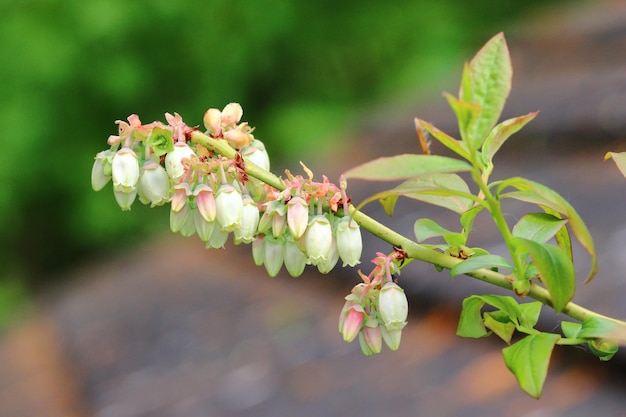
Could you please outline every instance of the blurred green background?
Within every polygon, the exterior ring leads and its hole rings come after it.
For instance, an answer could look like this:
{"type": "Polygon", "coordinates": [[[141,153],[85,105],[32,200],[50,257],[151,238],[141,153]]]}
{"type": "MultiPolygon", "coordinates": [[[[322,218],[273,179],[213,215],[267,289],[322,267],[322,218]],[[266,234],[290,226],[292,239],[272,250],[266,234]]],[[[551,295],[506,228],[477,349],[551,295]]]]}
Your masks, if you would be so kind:
{"type": "Polygon", "coordinates": [[[454,72],[491,36],[546,6],[566,0],[508,0],[448,1],[278,0],[140,1],[118,0],[3,1],[0,15],[1,63],[0,125],[2,129],[2,150],[0,157],[0,219],[1,234],[0,317],[5,317],[37,291],[63,279],[63,270],[89,258],[113,253],[167,228],[167,208],[150,210],[137,204],[130,213],[119,211],[109,186],[97,194],[90,189],[90,173],[94,154],[105,148],[108,135],[116,133],[115,121],[136,112],[144,122],[162,119],[165,111],[181,113],[189,125],[200,124],[205,109],[240,101],[250,124],[257,127],[256,136],[265,141],[276,167],[289,158],[310,159],[323,154],[335,132],[349,128],[354,117],[369,106],[391,98],[419,92],[440,75],[454,72]]]}

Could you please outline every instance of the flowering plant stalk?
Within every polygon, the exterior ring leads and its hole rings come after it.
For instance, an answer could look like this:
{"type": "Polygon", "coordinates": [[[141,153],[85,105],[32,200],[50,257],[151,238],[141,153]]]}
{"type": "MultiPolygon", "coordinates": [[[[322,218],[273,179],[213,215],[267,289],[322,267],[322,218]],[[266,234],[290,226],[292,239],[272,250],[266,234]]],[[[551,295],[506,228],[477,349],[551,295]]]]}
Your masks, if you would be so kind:
{"type": "MultiPolygon", "coordinates": [[[[464,274],[510,291],[518,297],[495,295],[472,295],[464,300],[456,334],[473,339],[495,334],[509,345],[503,349],[504,362],[516,377],[521,388],[534,397],[540,397],[554,346],[586,344],[601,360],[609,360],[626,339],[626,323],[594,312],[572,302],[576,287],[571,238],[576,238],[592,260],[586,283],[596,272],[596,254],[591,234],[573,207],[556,192],[534,181],[518,177],[490,182],[494,156],[505,141],[538,114],[534,112],[497,123],[511,87],[511,63],[503,34],[494,36],[464,68],[459,96],[445,95],[458,120],[461,139],[453,138],[422,119],[414,119],[423,153],[380,158],[346,171],[337,186],[324,177],[320,180],[302,163],[304,175],[295,175],[287,170],[282,178],[271,173],[269,156],[249,125],[241,120],[244,110],[234,102],[222,109],[208,109],[203,118],[204,130],[186,125],[180,115],[165,113],[167,123],[155,122],[144,125],[136,115],[118,123],[119,133],[108,138],[110,148],[96,155],[92,173],[92,187],[99,191],[112,179],[115,199],[123,210],[129,210],[136,199],[152,206],[171,204],[170,228],[186,236],[198,235],[208,248],[222,248],[231,234],[235,244],[250,243],[255,264],[264,266],[270,276],[276,276],[283,266],[291,276],[298,277],[308,264],[327,274],[340,262],[353,267],[360,263],[362,248],[361,227],[394,247],[390,253],[376,253],[370,273],[357,272],[361,280],[347,297],[339,319],[339,331],[347,343],[357,339],[365,355],[380,353],[384,342],[391,350],[398,350],[408,314],[407,298],[396,280],[404,266],[416,259],[450,271],[451,276],[464,274]],[[358,210],[365,204],[378,200],[390,216],[400,196],[445,208],[459,214],[460,231],[447,230],[432,219],[418,219],[414,226],[415,240],[408,239],[358,210]],[[507,258],[467,245],[475,217],[486,211],[495,223],[508,249],[507,258]],[[354,207],[347,194],[347,180],[402,181],[399,185],[377,194],[354,207]],[[577,321],[562,321],[560,333],[538,331],[535,327],[544,305],[577,321]],[[536,207],[511,227],[504,218],[500,202],[505,199],[518,200],[536,207]],[[432,155],[425,134],[430,135],[459,156],[455,158],[432,155]],[[473,183],[474,193],[460,173],[464,173],[473,183]],[[424,243],[436,237],[440,243],[424,243]],[[519,303],[528,297],[536,301],[519,303]],[[522,336],[513,342],[515,332],[522,336]]],[[[626,173],[626,154],[609,153],[622,172],[626,173]]]]}

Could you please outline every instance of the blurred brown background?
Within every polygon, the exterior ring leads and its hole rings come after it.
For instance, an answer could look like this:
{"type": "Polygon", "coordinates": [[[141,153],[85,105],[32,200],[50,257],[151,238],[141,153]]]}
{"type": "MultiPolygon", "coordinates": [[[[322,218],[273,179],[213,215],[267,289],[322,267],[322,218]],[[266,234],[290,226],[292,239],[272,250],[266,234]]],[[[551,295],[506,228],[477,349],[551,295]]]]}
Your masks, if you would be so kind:
{"type": "MultiPolygon", "coordinates": [[[[212,1],[201,7],[179,2],[30,2],[2,5],[5,57],[2,110],[5,139],[0,168],[3,260],[0,300],[5,325],[0,341],[0,416],[257,416],[294,415],[555,416],[624,415],[624,356],[604,364],[580,349],[558,349],[541,401],[524,395],[503,365],[498,340],[463,340],[454,335],[461,299],[473,292],[495,291],[465,277],[451,281],[428,265],[415,266],[401,275],[412,309],[400,351],[365,359],[356,344],[343,344],[336,328],[343,297],[357,281],[353,271],[339,268],[332,277],[311,272],[296,280],[282,275],[272,280],[252,264],[247,247],[230,247],[225,251],[206,251],[200,241],[167,234],[167,210],[119,211],[108,188],[96,194],[87,187],[92,158],[115,128],[112,121],[137,111],[143,119],[160,119],[164,110],[199,119],[206,107],[238,100],[275,158],[274,167],[297,168],[297,160],[304,160],[319,173],[335,173],[376,156],[417,150],[412,118],[418,115],[448,132],[456,129],[440,91],[456,91],[462,64],[493,34],[504,29],[514,63],[513,92],[504,117],[542,110],[539,117],[509,141],[496,161],[496,176],[521,175],[548,184],[570,200],[589,225],[597,244],[601,271],[595,281],[579,290],[576,300],[604,313],[626,318],[624,276],[624,178],[601,158],[607,150],[623,151],[626,132],[626,10],[620,1],[528,3],[455,2],[434,6],[428,2],[343,3],[245,2],[212,1]]],[[[446,213],[408,203],[389,221],[373,205],[366,210],[400,230],[410,230],[417,216],[447,221],[446,213]]],[[[476,231],[475,243],[497,253],[501,249],[486,220],[476,231]]],[[[387,248],[370,238],[363,258],[387,248]]],[[[542,326],[552,329],[558,321],[547,312],[542,326]]],[[[352,191],[356,202],[369,191],[357,185],[352,191]]],[[[513,221],[523,208],[511,206],[509,215],[513,221]]]]}

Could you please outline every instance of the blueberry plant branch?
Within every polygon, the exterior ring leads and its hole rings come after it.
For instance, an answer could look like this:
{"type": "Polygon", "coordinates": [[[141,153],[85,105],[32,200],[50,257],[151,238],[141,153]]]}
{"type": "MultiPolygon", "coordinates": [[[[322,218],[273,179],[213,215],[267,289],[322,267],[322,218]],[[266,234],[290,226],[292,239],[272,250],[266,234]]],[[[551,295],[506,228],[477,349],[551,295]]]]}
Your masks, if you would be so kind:
{"type": "MultiPolygon", "coordinates": [[[[298,277],[309,264],[328,274],[341,259],[345,267],[359,265],[362,249],[361,227],[394,247],[390,254],[376,253],[370,273],[358,272],[361,280],[347,297],[339,317],[339,331],[347,343],[357,339],[365,355],[381,353],[383,342],[392,350],[398,350],[408,313],[407,299],[396,279],[405,265],[415,260],[433,264],[439,270],[448,269],[452,277],[463,274],[508,290],[518,296],[472,295],[464,300],[456,334],[476,338],[495,334],[509,345],[502,350],[505,364],[515,375],[522,389],[535,397],[540,397],[554,346],[584,344],[602,360],[609,360],[626,340],[626,322],[594,312],[571,301],[577,288],[572,253],[572,237],[586,249],[592,261],[587,281],[596,273],[596,255],[592,237],[574,208],[556,192],[536,182],[518,177],[489,182],[495,154],[506,140],[536,116],[536,112],[497,123],[510,89],[512,71],[505,40],[501,33],[492,38],[465,67],[458,96],[446,95],[459,123],[460,139],[455,139],[425,121],[415,119],[423,154],[405,154],[373,160],[344,172],[338,187],[325,177],[318,181],[303,163],[304,176],[285,171],[285,177],[274,176],[264,144],[253,135],[253,128],[241,120],[244,111],[234,102],[221,109],[210,108],[203,116],[205,131],[187,125],[180,115],[165,113],[166,122],[143,124],[135,114],[118,123],[118,134],[108,137],[110,148],[97,154],[92,172],[92,188],[99,190],[112,180],[114,195],[122,210],[129,210],[135,200],[154,206],[170,203],[170,229],[186,236],[198,235],[208,248],[222,248],[231,234],[235,244],[250,243],[255,264],[264,266],[270,276],[276,276],[283,266],[291,276],[298,277]],[[448,230],[429,218],[416,220],[413,241],[362,212],[360,207],[377,199],[391,216],[399,197],[422,201],[458,213],[461,232],[448,230]],[[494,221],[509,252],[506,257],[468,246],[475,217],[485,210],[494,221]],[[370,197],[355,207],[347,194],[347,181],[402,181],[399,185],[370,197]],[[560,334],[536,329],[543,304],[578,321],[562,321],[560,334]],[[511,228],[503,214],[501,204],[504,199],[513,199],[535,206],[538,211],[526,214],[511,228]],[[425,137],[429,134],[461,158],[432,155],[425,137]],[[469,173],[475,192],[458,173],[469,173]],[[444,242],[424,243],[435,238],[444,242]],[[536,301],[520,303],[526,297],[536,301]],[[515,333],[523,336],[514,342],[515,333]]],[[[626,155],[609,152],[621,171],[626,174],[626,155]]]]}

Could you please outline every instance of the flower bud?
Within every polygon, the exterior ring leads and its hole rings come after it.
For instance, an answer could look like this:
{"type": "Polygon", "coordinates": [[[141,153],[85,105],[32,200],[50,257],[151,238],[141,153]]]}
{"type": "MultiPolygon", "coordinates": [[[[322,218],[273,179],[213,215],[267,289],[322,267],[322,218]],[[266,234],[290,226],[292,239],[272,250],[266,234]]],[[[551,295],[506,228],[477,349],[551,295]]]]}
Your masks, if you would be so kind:
{"type": "Polygon", "coordinates": [[[250,145],[241,150],[242,155],[244,159],[250,162],[267,171],[271,170],[270,169],[270,161],[269,156],[263,143],[259,139],[254,139],[250,145]]]}
{"type": "Polygon", "coordinates": [[[172,232],[176,233],[182,230],[191,214],[190,215],[190,210],[189,205],[184,205],[180,210],[176,211],[174,210],[173,205],[170,211],[170,228],[172,232]]]}
{"type": "Polygon", "coordinates": [[[378,310],[384,325],[388,331],[400,330],[405,327],[408,314],[408,302],[404,290],[396,284],[392,282],[388,282],[381,288],[378,299],[378,310]]]}
{"type": "Polygon", "coordinates": [[[265,236],[263,244],[264,244],[264,264],[266,269],[268,273],[271,277],[275,277],[279,272],[282,266],[284,258],[283,245],[282,239],[278,239],[271,236],[265,236]]]}
{"type": "Polygon", "coordinates": [[[380,327],[377,325],[374,327],[370,327],[367,322],[361,331],[360,335],[360,343],[361,341],[361,337],[371,353],[377,354],[381,352],[382,348],[382,335],[380,327]]]}
{"type": "Polygon", "coordinates": [[[339,256],[335,239],[333,239],[331,243],[331,248],[326,258],[317,263],[317,267],[319,272],[323,274],[329,273],[335,266],[339,260],[339,256]]]}
{"type": "Polygon", "coordinates": [[[181,178],[185,171],[185,167],[183,164],[183,159],[190,159],[195,153],[185,142],[178,142],[174,144],[174,150],[166,154],[165,161],[165,167],[168,174],[171,179],[176,183],[181,178]]]}
{"type": "Polygon", "coordinates": [[[173,186],[174,191],[171,200],[171,210],[175,212],[181,211],[187,204],[189,200],[189,196],[192,195],[190,188],[188,183],[180,183],[173,186]]]}
{"type": "Polygon", "coordinates": [[[301,275],[304,270],[306,263],[307,258],[305,253],[301,250],[298,244],[291,235],[286,235],[284,243],[284,263],[287,270],[292,277],[297,277],[301,275]]]}
{"type": "Polygon", "coordinates": [[[112,177],[115,191],[126,193],[130,193],[135,192],[136,185],[139,179],[140,172],[138,158],[134,151],[127,147],[119,150],[112,159],[112,177]]]}
{"type": "Polygon", "coordinates": [[[252,243],[255,239],[259,222],[259,210],[257,204],[248,194],[243,197],[243,205],[241,222],[241,226],[234,231],[235,238],[235,242],[252,243]]]}
{"type": "Polygon", "coordinates": [[[248,146],[252,141],[252,137],[250,133],[246,132],[241,129],[235,128],[237,129],[233,129],[226,131],[223,135],[224,137],[233,148],[239,149],[248,146]]]}
{"type": "Polygon", "coordinates": [[[395,330],[389,330],[382,326],[378,328],[380,328],[381,335],[383,339],[386,344],[392,351],[396,351],[399,348],[401,340],[402,331],[401,329],[395,330]]]}
{"type": "Polygon", "coordinates": [[[243,115],[243,109],[239,103],[230,103],[226,105],[221,113],[221,122],[222,126],[225,126],[237,124],[241,119],[243,115]]]}
{"type": "Polygon", "coordinates": [[[258,235],[256,239],[251,244],[252,248],[252,252],[253,258],[255,265],[260,266],[264,264],[264,235],[258,235]]]}
{"type": "Polygon", "coordinates": [[[214,108],[209,108],[205,113],[203,119],[204,126],[211,135],[218,135],[221,131],[221,110],[214,108]]]}
{"type": "Polygon", "coordinates": [[[206,222],[213,222],[216,218],[216,212],[217,212],[215,199],[214,194],[212,188],[205,184],[200,184],[195,187],[194,194],[198,210],[206,222]]]}
{"type": "Polygon", "coordinates": [[[188,206],[189,214],[185,217],[185,221],[180,231],[181,235],[185,237],[189,237],[193,236],[196,232],[195,219],[197,209],[190,206],[188,206]]]}
{"type": "Polygon", "coordinates": [[[363,354],[366,356],[370,356],[374,354],[374,353],[365,340],[363,332],[360,332],[358,335],[359,344],[363,354]]]}
{"type": "Polygon", "coordinates": [[[162,205],[169,200],[170,194],[170,183],[169,178],[164,168],[159,164],[153,161],[146,161],[142,168],[142,173],[139,182],[140,193],[150,202],[152,207],[162,205]]]}
{"type": "Polygon", "coordinates": [[[195,209],[194,212],[194,221],[195,229],[197,233],[201,240],[205,242],[209,242],[211,238],[213,231],[216,227],[216,221],[207,221],[201,213],[199,209],[195,209]]]}
{"type": "Polygon", "coordinates": [[[114,195],[117,202],[121,209],[125,211],[131,209],[131,206],[135,199],[137,195],[137,189],[131,192],[125,192],[114,190],[114,195]]]}
{"type": "Polygon", "coordinates": [[[337,250],[343,262],[344,268],[347,264],[352,267],[360,263],[360,259],[363,247],[361,234],[359,226],[351,217],[346,215],[337,222],[336,230],[337,250]]]}
{"type": "Polygon", "coordinates": [[[283,205],[279,210],[274,211],[272,218],[272,233],[274,237],[279,237],[283,235],[285,231],[287,224],[287,220],[285,214],[285,209],[283,205]]]}
{"type": "Polygon", "coordinates": [[[298,239],[303,236],[308,224],[308,205],[304,199],[300,196],[296,196],[291,198],[287,204],[287,222],[291,233],[294,238],[298,239]]]}
{"type": "Polygon", "coordinates": [[[207,248],[219,248],[219,249],[223,248],[228,238],[229,232],[223,230],[219,225],[220,224],[215,224],[214,228],[212,232],[210,241],[206,245],[207,248]]]}
{"type": "Polygon", "coordinates": [[[320,262],[327,260],[331,251],[333,238],[331,226],[329,220],[323,215],[317,215],[312,218],[308,226],[305,236],[305,248],[310,261],[313,265],[317,265],[320,262]]]}
{"type": "Polygon", "coordinates": [[[104,150],[106,151],[99,152],[94,159],[95,159],[92,169],[91,181],[92,187],[95,191],[100,191],[111,179],[111,159],[114,153],[110,150],[104,150]]]}
{"type": "Polygon", "coordinates": [[[345,311],[342,312],[344,318],[341,324],[340,332],[343,336],[345,342],[349,343],[357,337],[363,325],[365,314],[363,307],[359,304],[352,302],[345,311]]]}
{"type": "Polygon", "coordinates": [[[241,225],[243,209],[243,200],[241,194],[231,185],[224,184],[220,186],[216,194],[216,218],[222,229],[227,232],[231,232],[240,227],[241,225]]]}

